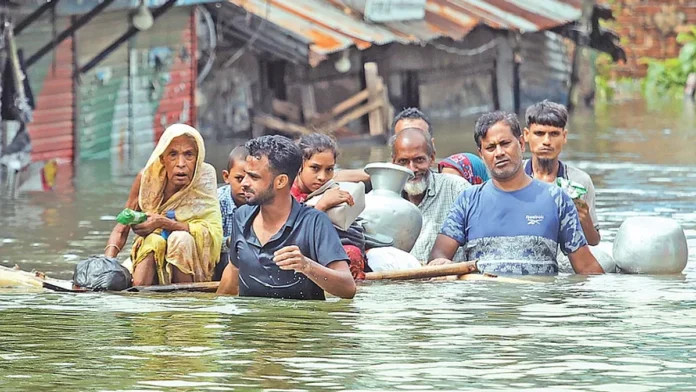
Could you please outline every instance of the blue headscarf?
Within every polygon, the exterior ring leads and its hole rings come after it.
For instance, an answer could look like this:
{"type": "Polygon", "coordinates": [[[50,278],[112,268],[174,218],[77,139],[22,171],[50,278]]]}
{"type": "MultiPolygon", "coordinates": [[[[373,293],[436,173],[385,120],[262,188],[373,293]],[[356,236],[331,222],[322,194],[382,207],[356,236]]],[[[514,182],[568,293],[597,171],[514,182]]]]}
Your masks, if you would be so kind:
{"type": "Polygon", "coordinates": [[[438,164],[438,171],[441,172],[444,167],[452,168],[458,171],[460,175],[473,185],[482,183],[488,180],[489,176],[485,165],[479,156],[471,153],[458,153],[444,159],[438,164]]]}

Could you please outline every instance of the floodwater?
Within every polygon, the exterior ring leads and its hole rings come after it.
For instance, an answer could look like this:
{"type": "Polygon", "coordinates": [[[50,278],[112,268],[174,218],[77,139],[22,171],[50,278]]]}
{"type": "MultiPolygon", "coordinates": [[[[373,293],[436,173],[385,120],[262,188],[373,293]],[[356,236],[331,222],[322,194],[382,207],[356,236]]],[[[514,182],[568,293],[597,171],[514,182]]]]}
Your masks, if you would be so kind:
{"type": "MultiPolygon", "coordinates": [[[[696,277],[693,260],[696,248],[696,174],[691,169],[696,162],[695,108],[682,103],[653,107],[636,101],[599,109],[594,113],[575,113],[564,158],[591,173],[597,189],[597,205],[603,239],[611,241],[624,218],[634,215],[656,215],[674,218],[684,226],[692,256],[684,274],[676,276],[645,276],[611,275],[591,277],[562,276],[534,284],[507,284],[487,282],[428,282],[362,284],[355,299],[306,302],[242,298],[219,298],[210,294],[170,295],[61,294],[3,289],[0,293],[0,390],[95,390],[104,391],[224,390],[313,391],[338,390],[501,390],[664,391],[692,390],[696,373],[696,277]]],[[[56,277],[69,278],[78,259],[101,252],[116,216],[125,200],[132,178],[111,178],[107,165],[92,163],[79,168],[75,183],[55,193],[25,193],[16,200],[0,198],[0,265],[41,269],[56,277]]],[[[440,121],[434,125],[438,156],[473,149],[472,121],[440,121]]],[[[339,162],[345,167],[358,167],[367,162],[387,159],[388,153],[383,147],[347,146],[339,162]]],[[[212,145],[210,161],[222,165],[228,146],[212,145]]]]}

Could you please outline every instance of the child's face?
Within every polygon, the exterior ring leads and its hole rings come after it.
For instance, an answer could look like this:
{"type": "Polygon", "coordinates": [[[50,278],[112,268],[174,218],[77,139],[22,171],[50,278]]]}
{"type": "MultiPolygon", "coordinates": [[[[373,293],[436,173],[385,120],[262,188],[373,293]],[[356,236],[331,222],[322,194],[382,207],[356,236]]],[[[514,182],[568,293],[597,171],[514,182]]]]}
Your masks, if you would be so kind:
{"type": "Polygon", "coordinates": [[[314,192],[335,176],[334,175],[335,160],[333,151],[325,151],[313,155],[311,158],[304,161],[299,177],[302,183],[310,192],[314,192]]]}
{"type": "Polygon", "coordinates": [[[228,170],[224,170],[222,171],[224,182],[230,185],[231,191],[231,195],[236,205],[239,206],[246,204],[246,200],[243,192],[241,183],[245,176],[246,161],[235,160],[232,167],[228,170]]]}

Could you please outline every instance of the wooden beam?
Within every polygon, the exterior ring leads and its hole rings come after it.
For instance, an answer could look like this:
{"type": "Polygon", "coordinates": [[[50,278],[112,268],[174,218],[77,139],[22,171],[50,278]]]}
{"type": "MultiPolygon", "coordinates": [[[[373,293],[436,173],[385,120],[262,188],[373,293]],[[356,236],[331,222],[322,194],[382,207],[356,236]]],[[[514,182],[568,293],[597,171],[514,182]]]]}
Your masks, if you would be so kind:
{"type": "Polygon", "coordinates": [[[26,68],[30,67],[34,64],[46,54],[65,40],[73,35],[73,33],[85,25],[115,1],[116,0],[105,0],[105,1],[97,5],[86,14],[77,19],[70,27],[62,32],[48,43],[27,59],[26,63],[26,68]]]}
{"type": "MultiPolygon", "coordinates": [[[[113,42],[105,49],[93,58],[86,64],[80,68],[79,72],[82,74],[88,72],[132,37],[136,35],[141,31],[134,26],[131,26],[128,30],[113,42]]],[[[167,1],[152,12],[153,23],[173,6],[174,6],[177,0],[165,0],[167,1]]]]}
{"type": "Polygon", "coordinates": [[[258,124],[269,128],[292,133],[307,134],[313,133],[313,131],[305,127],[298,125],[286,122],[282,120],[272,116],[268,115],[258,115],[260,116],[255,116],[253,120],[255,124],[258,124]]]}
{"type": "Polygon", "coordinates": [[[47,10],[51,9],[55,9],[60,0],[54,0],[44,4],[40,7],[34,11],[15,26],[14,31],[14,35],[16,36],[20,35],[23,30],[41,17],[47,10]]]}
{"type": "Polygon", "coordinates": [[[379,110],[382,104],[381,100],[377,101],[374,101],[358,107],[353,110],[336,121],[332,122],[321,128],[320,132],[327,133],[334,133],[337,129],[346,125],[350,122],[359,118],[365,115],[365,114],[372,113],[379,110]]]}
{"type": "Polygon", "coordinates": [[[312,124],[320,124],[324,123],[341,114],[353,107],[368,99],[369,91],[365,89],[345,100],[341,102],[332,108],[327,112],[316,116],[312,124]]]}
{"type": "Polygon", "coordinates": [[[301,119],[301,112],[299,106],[292,103],[274,98],[272,101],[272,106],[273,114],[276,115],[286,117],[290,121],[295,123],[299,123],[301,119]]]}
{"type": "MultiPolygon", "coordinates": [[[[373,62],[368,62],[364,66],[366,86],[369,93],[368,100],[368,104],[380,103],[382,101],[379,90],[379,77],[377,64],[373,62]]],[[[369,131],[371,136],[377,136],[385,133],[384,123],[381,110],[373,110],[369,112],[369,131]]]]}

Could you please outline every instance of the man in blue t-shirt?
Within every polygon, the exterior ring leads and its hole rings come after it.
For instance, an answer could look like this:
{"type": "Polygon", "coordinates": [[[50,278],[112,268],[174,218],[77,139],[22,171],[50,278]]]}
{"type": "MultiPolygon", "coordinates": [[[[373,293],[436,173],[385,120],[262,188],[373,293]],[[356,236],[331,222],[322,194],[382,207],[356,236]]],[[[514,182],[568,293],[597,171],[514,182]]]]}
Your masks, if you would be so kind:
{"type": "Polygon", "coordinates": [[[237,294],[244,296],[325,300],[325,291],[342,298],[354,298],[356,287],[347,262],[348,258],[342,246],[337,233],[327,215],[313,208],[300,204],[291,196],[290,189],[302,163],[302,154],[296,144],[286,137],[274,135],[261,137],[248,141],[245,146],[248,153],[246,160],[245,176],[241,183],[247,204],[236,209],[233,219],[232,229],[228,242],[230,263],[225,267],[217,294],[237,294]]]}
{"type": "Polygon", "coordinates": [[[573,201],[561,188],[531,178],[524,171],[522,163],[524,144],[520,125],[515,115],[503,112],[492,112],[484,115],[477,120],[474,136],[480,154],[489,171],[491,180],[465,190],[455,202],[430,254],[431,265],[450,263],[459,246],[464,247],[467,260],[478,260],[479,271],[494,274],[549,275],[558,274],[556,255],[559,244],[562,251],[568,254],[573,269],[579,274],[600,274],[604,272],[589,250],[573,201]]]}

